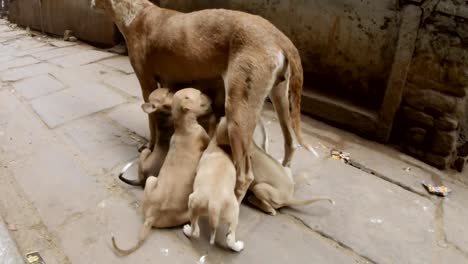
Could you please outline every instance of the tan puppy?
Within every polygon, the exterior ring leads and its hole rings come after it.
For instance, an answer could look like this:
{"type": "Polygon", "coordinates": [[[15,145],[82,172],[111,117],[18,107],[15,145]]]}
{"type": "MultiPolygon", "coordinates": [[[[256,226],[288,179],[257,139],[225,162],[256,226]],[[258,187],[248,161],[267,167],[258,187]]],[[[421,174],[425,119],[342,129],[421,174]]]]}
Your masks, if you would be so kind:
{"type": "Polygon", "coordinates": [[[164,163],[157,178],[152,176],[147,179],[144,192],[143,209],[144,217],[145,221],[140,233],[137,245],[128,250],[122,250],[116,245],[115,238],[112,237],[113,246],[118,253],[122,255],[126,255],[130,254],[140,247],[149,234],[152,227],[159,228],[175,227],[183,224],[189,221],[188,198],[193,190],[193,184],[198,164],[203,152],[206,148],[209,142],[209,137],[204,129],[197,121],[197,117],[211,112],[210,99],[199,91],[191,88],[186,88],[174,94],[172,114],[173,114],[175,131],[170,141],[170,147],[164,163]]]}
{"type": "Polygon", "coordinates": [[[138,180],[129,180],[123,177],[124,170],[119,176],[119,179],[128,184],[134,186],[140,186],[145,187],[146,179],[150,176],[157,176],[165,160],[169,147],[170,139],[174,131],[174,124],[171,111],[172,109],[173,93],[166,88],[160,88],[150,93],[149,102],[142,105],[142,110],[149,115],[153,115],[158,125],[158,131],[155,145],[152,152],[148,147],[142,150],[138,162],[138,180]]]}
{"type": "Polygon", "coordinates": [[[200,234],[198,221],[200,216],[208,216],[211,231],[210,244],[214,244],[215,240],[216,232],[220,222],[227,223],[229,227],[226,243],[231,250],[238,252],[244,248],[244,243],[241,241],[236,241],[236,233],[239,215],[239,204],[235,195],[234,190],[236,182],[236,171],[230,156],[217,144],[217,137],[219,136],[227,137],[227,127],[226,120],[223,116],[216,131],[217,136],[212,138],[211,142],[203,154],[198,167],[194,183],[194,191],[189,197],[189,208],[191,225],[185,225],[183,231],[186,236],[198,238],[200,234]]]}
{"type": "MultiPolygon", "coordinates": [[[[259,147],[258,147],[254,141],[251,148],[251,159],[254,176],[254,179],[249,188],[254,194],[254,196],[249,196],[248,201],[263,211],[272,215],[276,215],[276,209],[287,206],[301,205],[305,205],[319,201],[326,200],[333,204],[335,203],[331,198],[325,197],[318,197],[305,200],[299,200],[293,197],[295,184],[291,173],[291,169],[287,167],[283,167],[280,163],[259,147]]],[[[265,150],[267,147],[268,137],[262,121],[260,120],[261,129],[264,139],[262,145],[265,150]]]]}

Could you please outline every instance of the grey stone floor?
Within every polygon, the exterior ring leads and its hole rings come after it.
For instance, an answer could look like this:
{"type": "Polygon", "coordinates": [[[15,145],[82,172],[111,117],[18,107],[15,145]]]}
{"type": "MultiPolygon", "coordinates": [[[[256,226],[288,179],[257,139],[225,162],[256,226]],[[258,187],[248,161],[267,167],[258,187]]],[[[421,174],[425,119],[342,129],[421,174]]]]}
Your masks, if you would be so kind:
{"type": "MultiPolygon", "coordinates": [[[[299,149],[293,163],[293,170],[297,177],[297,197],[328,195],[336,200],[335,206],[324,203],[284,209],[274,218],[245,205],[241,209],[238,237],[246,242],[246,248],[240,255],[226,251],[220,234],[217,247],[209,247],[206,227],[200,240],[192,241],[185,238],[180,229],[155,230],[142,248],[130,257],[119,258],[111,250],[110,237],[113,232],[124,247],[136,242],[136,234],[142,222],[139,212],[143,191],[122,184],[115,178],[122,166],[138,156],[136,148],[148,135],[146,117],[139,107],[142,101],[137,81],[127,57],[115,55],[82,43],[71,43],[40,36],[30,37],[25,30],[14,28],[0,19],[0,215],[10,228],[9,233],[16,243],[21,255],[38,250],[47,264],[80,263],[200,263],[201,257],[207,263],[462,263],[468,263],[468,212],[465,205],[468,200],[468,175],[438,171],[389,147],[372,142],[304,116],[303,125],[307,140],[317,149],[320,158],[299,149]],[[328,153],[335,148],[349,152],[354,160],[378,172],[375,176],[330,158],[328,153]],[[444,199],[428,195],[421,185],[422,181],[448,185],[454,192],[444,199]]],[[[271,138],[271,152],[278,160],[282,154],[281,134],[273,112],[267,105],[264,115],[271,138]]],[[[0,235],[0,248],[8,242],[0,235]]]]}

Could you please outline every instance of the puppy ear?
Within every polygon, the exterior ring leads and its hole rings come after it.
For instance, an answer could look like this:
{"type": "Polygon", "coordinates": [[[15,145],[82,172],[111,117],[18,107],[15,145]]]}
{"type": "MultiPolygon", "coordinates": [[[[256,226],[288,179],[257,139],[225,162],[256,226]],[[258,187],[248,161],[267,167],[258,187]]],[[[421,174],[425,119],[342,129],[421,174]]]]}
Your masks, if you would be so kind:
{"type": "Polygon", "coordinates": [[[151,103],[143,103],[141,107],[144,112],[148,114],[150,114],[156,112],[157,108],[155,104],[151,103]]]}

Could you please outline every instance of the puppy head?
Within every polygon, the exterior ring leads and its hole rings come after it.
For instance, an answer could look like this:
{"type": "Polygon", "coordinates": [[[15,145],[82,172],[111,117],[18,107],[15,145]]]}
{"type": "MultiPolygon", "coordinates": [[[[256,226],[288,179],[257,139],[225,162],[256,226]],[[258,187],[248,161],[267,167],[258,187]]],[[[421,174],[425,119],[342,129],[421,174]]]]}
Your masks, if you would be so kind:
{"type": "Polygon", "coordinates": [[[170,92],[168,88],[158,88],[150,94],[148,103],[145,103],[141,106],[143,111],[148,114],[157,113],[171,114],[172,108],[173,97],[173,93],[170,92]]]}
{"type": "Polygon", "coordinates": [[[211,103],[211,99],[206,95],[202,93],[198,90],[193,88],[186,88],[179,91],[174,94],[173,103],[173,113],[194,113],[197,117],[205,115],[212,112],[211,103]]]}

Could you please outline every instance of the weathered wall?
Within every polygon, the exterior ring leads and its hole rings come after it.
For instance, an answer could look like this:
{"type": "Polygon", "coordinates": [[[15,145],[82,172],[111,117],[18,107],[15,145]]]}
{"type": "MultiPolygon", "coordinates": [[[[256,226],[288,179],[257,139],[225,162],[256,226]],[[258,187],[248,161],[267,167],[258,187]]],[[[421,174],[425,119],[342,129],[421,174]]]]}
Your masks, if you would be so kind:
{"type": "Polygon", "coordinates": [[[403,101],[394,126],[394,137],[396,141],[402,144],[407,152],[439,168],[445,168],[454,162],[460,171],[465,163],[467,153],[461,149],[466,147],[465,127],[467,124],[465,118],[467,80],[466,75],[468,63],[468,14],[468,8],[465,1],[449,0],[442,0],[436,6],[430,7],[431,1],[426,0],[423,18],[422,24],[419,30],[416,47],[403,97],[403,101]]]}
{"type": "Polygon", "coordinates": [[[289,36],[301,52],[306,78],[306,87],[342,98],[347,98],[361,105],[379,110],[385,89],[389,70],[392,63],[395,45],[397,40],[399,23],[398,0],[365,1],[359,0],[312,0],[308,1],[290,0],[286,1],[274,0],[257,0],[253,1],[237,0],[161,0],[154,2],[159,2],[161,6],[182,11],[190,11],[208,8],[225,8],[245,11],[263,16],[269,20],[289,36]]]}
{"type": "Polygon", "coordinates": [[[98,44],[113,45],[116,41],[117,32],[111,20],[105,15],[95,11],[90,8],[90,0],[31,0],[13,0],[10,5],[9,19],[13,22],[23,26],[28,26],[39,31],[43,28],[45,32],[57,35],[63,35],[65,30],[72,30],[78,38],[98,44]],[[42,14],[42,27],[41,24],[41,12],[42,14]]]}

